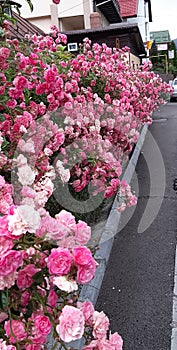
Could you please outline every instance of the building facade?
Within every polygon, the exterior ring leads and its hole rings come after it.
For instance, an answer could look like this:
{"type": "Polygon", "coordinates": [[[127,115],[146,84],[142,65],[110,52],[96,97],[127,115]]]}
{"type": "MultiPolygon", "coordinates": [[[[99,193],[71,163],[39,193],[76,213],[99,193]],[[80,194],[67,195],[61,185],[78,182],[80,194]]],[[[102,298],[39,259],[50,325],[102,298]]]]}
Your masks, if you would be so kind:
{"type": "Polygon", "coordinates": [[[26,3],[22,8],[21,14],[24,18],[28,19],[31,23],[37,26],[45,32],[48,33],[52,24],[58,25],[61,31],[76,30],[88,29],[92,28],[92,22],[96,23],[95,17],[91,15],[97,13],[97,21],[99,26],[104,27],[108,26],[112,23],[118,23],[122,21],[120,14],[119,2],[116,0],[61,0],[59,5],[52,4],[52,0],[33,0],[34,9],[32,13],[26,3]]]}

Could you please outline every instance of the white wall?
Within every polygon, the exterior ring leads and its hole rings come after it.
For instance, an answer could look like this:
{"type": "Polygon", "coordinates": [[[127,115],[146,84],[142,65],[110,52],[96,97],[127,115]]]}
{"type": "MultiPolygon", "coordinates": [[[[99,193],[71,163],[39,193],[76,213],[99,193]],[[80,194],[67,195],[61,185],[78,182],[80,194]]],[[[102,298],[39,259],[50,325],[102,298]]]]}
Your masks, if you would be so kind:
{"type": "Polygon", "coordinates": [[[22,8],[21,9],[21,13],[22,17],[29,18],[39,17],[46,16],[50,15],[50,5],[53,3],[52,0],[32,0],[34,9],[32,13],[29,8],[29,7],[26,2],[26,1],[23,0],[22,8]]]}
{"type": "Polygon", "coordinates": [[[30,23],[31,23],[35,25],[46,33],[46,34],[50,32],[51,19],[50,16],[45,16],[47,17],[36,18],[38,17],[30,19],[30,23]]]}
{"type": "MultiPolygon", "coordinates": [[[[34,9],[32,13],[27,5],[24,0],[23,3],[21,14],[23,17],[28,18],[40,17],[50,15],[50,5],[53,4],[52,0],[33,0],[34,9]]],[[[73,16],[82,15],[84,14],[83,4],[83,0],[61,0],[59,5],[55,5],[58,9],[59,16],[60,18],[73,16]]]]}

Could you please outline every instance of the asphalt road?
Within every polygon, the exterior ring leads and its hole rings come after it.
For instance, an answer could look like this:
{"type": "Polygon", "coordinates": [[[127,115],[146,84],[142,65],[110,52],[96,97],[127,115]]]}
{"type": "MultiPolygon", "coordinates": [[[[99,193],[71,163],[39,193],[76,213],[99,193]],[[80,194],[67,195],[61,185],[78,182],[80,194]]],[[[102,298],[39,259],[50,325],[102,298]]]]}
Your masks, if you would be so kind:
{"type": "Polygon", "coordinates": [[[139,186],[138,204],[133,214],[130,215],[130,219],[123,229],[119,231],[115,238],[114,243],[100,292],[96,307],[97,310],[104,310],[110,319],[112,332],[118,331],[124,339],[124,350],[170,350],[172,313],[172,303],[174,280],[175,251],[176,247],[177,217],[177,191],[174,190],[173,183],[177,175],[177,103],[173,102],[161,107],[154,115],[154,121],[148,130],[155,140],[157,148],[163,158],[166,175],[165,188],[165,192],[159,212],[150,226],[144,232],[138,233],[138,227],[144,212],[149,199],[154,205],[162,195],[162,184],[157,182],[157,178],[161,179],[162,167],[156,158],[158,154],[152,151],[151,147],[150,140],[146,139],[136,168],[136,173],[132,182],[132,186],[138,191],[139,186]],[[152,164],[147,164],[147,153],[154,161],[152,170],[152,164]],[[151,173],[155,174],[156,179],[154,181],[151,173]],[[155,184],[153,189],[153,180],[155,184]]]}

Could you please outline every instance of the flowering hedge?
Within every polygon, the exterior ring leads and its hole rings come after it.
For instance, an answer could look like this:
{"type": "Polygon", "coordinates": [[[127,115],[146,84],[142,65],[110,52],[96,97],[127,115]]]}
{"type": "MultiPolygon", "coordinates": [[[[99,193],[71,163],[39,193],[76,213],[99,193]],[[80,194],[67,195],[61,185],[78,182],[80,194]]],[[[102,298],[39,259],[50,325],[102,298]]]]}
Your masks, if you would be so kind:
{"type": "Polygon", "coordinates": [[[110,197],[118,192],[121,199],[119,208],[120,212],[128,205],[135,205],[136,199],[126,181],[121,181],[122,163],[128,155],[137,141],[143,123],[151,123],[151,114],[161,100],[158,93],[169,91],[169,87],[145,65],[134,71],[126,62],[126,55],[128,48],[119,51],[110,49],[105,45],[92,44],[85,38],[82,52],[75,57],[65,51],[66,37],[53,27],[52,35],[43,37],[27,37],[25,42],[8,39],[0,44],[0,136],[0,249],[1,253],[0,264],[0,333],[2,349],[18,349],[37,350],[42,348],[51,329],[56,342],[67,349],[66,343],[85,337],[85,350],[122,350],[122,340],[118,333],[108,334],[109,320],[103,312],[97,312],[89,301],[82,303],[78,301],[80,286],[89,282],[93,278],[97,265],[87,245],[91,235],[91,228],[82,220],[76,221],[74,216],[64,208],[54,216],[51,209],[47,205],[55,190],[56,183],[72,187],[73,192],[78,193],[91,186],[91,195],[97,197],[100,192],[104,198],[110,197]]]}

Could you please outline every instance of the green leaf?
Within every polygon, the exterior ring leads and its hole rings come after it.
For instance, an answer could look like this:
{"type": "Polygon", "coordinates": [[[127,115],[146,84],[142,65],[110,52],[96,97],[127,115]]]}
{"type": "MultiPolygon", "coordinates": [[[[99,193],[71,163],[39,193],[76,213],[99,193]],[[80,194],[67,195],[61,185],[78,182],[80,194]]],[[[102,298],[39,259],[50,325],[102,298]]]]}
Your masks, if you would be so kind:
{"type": "Polygon", "coordinates": [[[33,11],[33,5],[31,1],[32,0],[26,0],[30,8],[31,12],[33,11]]]}
{"type": "Polygon", "coordinates": [[[7,306],[7,298],[4,292],[2,290],[0,293],[0,308],[3,310],[5,310],[7,306]]]}
{"type": "Polygon", "coordinates": [[[1,147],[3,151],[9,144],[10,143],[6,140],[4,140],[1,147]]]}
{"type": "Polygon", "coordinates": [[[34,282],[38,284],[42,284],[43,282],[43,276],[42,271],[37,272],[36,274],[34,274],[32,278],[33,278],[34,282]]]}
{"type": "Polygon", "coordinates": [[[0,122],[2,122],[6,119],[5,118],[3,114],[0,114],[0,122]]]}

